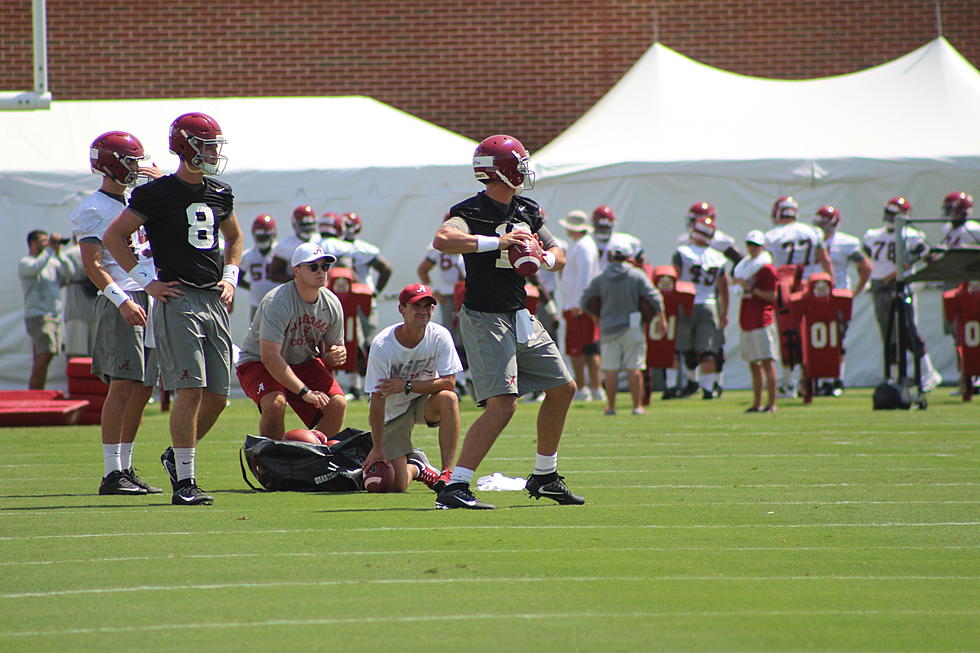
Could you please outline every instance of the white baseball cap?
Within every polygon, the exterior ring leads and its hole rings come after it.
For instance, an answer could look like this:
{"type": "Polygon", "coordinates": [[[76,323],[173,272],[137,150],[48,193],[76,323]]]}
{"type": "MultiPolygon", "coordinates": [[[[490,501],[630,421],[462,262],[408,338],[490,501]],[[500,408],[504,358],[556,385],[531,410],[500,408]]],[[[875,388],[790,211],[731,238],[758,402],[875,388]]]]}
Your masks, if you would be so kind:
{"type": "Polygon", "coordinates": [[[761,246],[765,246],[765,237],[764,233],[760,230],[752,230],[747,234],[745,242],[761,246]]]}
{"type": "Polygon", "coordinates": [[[291,258],[291,266],[294,267],[315,261],[324,260],[328,263],[333,263],[337,260],[335,256],[325,252],[319,244],[315,243],[304,243],[297,247],[294,251],[291,258]]]}

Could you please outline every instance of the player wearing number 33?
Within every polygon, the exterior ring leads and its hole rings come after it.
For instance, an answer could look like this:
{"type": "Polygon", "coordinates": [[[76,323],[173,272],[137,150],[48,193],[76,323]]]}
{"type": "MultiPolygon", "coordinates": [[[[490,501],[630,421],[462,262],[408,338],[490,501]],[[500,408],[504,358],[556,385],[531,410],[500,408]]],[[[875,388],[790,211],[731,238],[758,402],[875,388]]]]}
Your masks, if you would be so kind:
{"type": "Polygon", "coordinates": [[[103,241],[115,259],[143,289],[159,302],[153,318],[158,345],[159,363],[164,389],[176,391],[170,422],[173,447],[160,458],[172,479],[174,505],[211,504],[213,499],[198,488],[195,478],[195,445],[214,424],[225,405],[230,390],[232,345],[229,324],[229,307],[234,297],[242,253],[242,235],[234,212],[232,188],[206,175],[220,175],[228,159],[220,154],[225,139],[216,120],[202,113],[189,113],[178,117],[170,126],[169,149],[180,158],[178,171],[134,189],[128,206],[108,228],[103,241]],[[144,226],[158,271],[157,279],[138,266],[129,248],[129,235],[144,226]],[[219,251],[219,230],[225,241],[224,252],[219,251]]]}
{"type": "Polygon", "coordinates": [[[539,390],[545,393],[537,418],[537,451],[534,473],[528,477],[526,488],[535,499],[544,496],[562,504],[582,504],[585,500],[569,492],[557,472],[557,452],[565,419],[576,388],[551,337],[525,307],[525,279],[512,268],[507,251],[517,243],[538,240],[545,251],[542,267],[556,271],[565,266],[565,256],[544,224],[538,203],[517,193],[533,187],[533,174],[529,169],[527,151],[517,139],[503,134],[484,139],[474,151],[473,168],[476,177],[487,189],[450,208],[450,217],[436,233],[432,244],[440,252],[463,255],[466,273],[464,301],[460,313],[460,326],[477,400],[487,410],[470,426],[448,485],[438,494],[436,508],[488,509],[495,507],[478,500],[469,489],[475,470],[516,411],[518,396],[539,390]]]}

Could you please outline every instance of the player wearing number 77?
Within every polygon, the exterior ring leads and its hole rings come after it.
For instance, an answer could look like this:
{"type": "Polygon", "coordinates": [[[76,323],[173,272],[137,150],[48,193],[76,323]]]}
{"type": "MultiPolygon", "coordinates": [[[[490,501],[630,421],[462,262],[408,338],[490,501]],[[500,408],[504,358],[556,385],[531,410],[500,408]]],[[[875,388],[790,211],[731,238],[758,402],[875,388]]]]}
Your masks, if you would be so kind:
{"type": "Polygon", "coordinates": [[[216,120],[202,113],[187,113],[175,119],[170,128],[170,150],[180,158],[178,171],[134,189],[128,206],[107,229],[103,241],[115,259],[146,292],[160,302],[152,312],[164,389],[176,391],[170,422],[173,448],[165,451],[161,460],[171,477],[174,505],[211,504],[213,499],[198,488],[195,478],[195,445],[214,424],[225,405],[230,389],[232,344],[229,323],[229,310],[238,281],[243,239],[234,210],[231,187],[206,175],[220,175],[228,159],[220,154],[226,141],[216,120]],[[158,271],[156,280],[137,265],[128,245],[130,234],[144,226],[158,271]],[[225,241],[224,252],[219,251],[219,229],[225,241]]]}
{"type": "Polygon", "coordinates": [[[537,418],[537,453],[534,470],[525,487],[533,498],[544,496],[562,504],[584,504],[584,499],[568,491],[557,471],[557,452],[567,412],[576,388],[552,339],[537,320],[526,309],[525,279],[512,268],[507,251],[515,244],[539,240],[545,252],[541,266],[556,271],[564,267],[566,257],[545,225],[538,203],[517,193],[533,186],[533,174],[528,167],[528,153],[517,139],[502,134],[484,139],[475,150],[472,164],[476,179],[485,184],[486,190],[450,208],[450,217],[436,233],[432,246],[443,253],[463,255],[466,272],[464,301],[460,313],[460,327],[478,403],[487,408],[467,431],[460,456],[448,484],[436,498],[436,508],[489,509],[495,507],[477,500],[469,488],[475,471],[515,412],[519,395],[537,391],[545,392],[537,418]]]}

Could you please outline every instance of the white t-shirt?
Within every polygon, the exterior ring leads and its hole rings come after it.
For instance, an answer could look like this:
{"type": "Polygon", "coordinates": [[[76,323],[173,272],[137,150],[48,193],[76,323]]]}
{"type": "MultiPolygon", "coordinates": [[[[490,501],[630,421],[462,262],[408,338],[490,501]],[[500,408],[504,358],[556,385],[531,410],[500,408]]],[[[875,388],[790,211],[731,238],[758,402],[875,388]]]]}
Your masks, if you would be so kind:
{"type": "Polygon", "coordinates": [[[438,272],[434,275],[430,274],[431,286],[434,290],[446,296],[452,296],[457,282],[465,278],[465,265],[461,254],[449,254],[441,252],[430,246],[427,250],[425,259],[433,264],[433,268],[438,272]]]}
{"type": "Polygon", "coordinates": [[[724,274],[724,268],[729,260],[722,253],[708,246],[692,244],[678,247],[674,256],[674,265],[678,267],[680,281],[688,281],[694,284],[696,292],[694,300],[694,304],[716,304],[716,285],[718,278],[724,274]]]}
{"type": "MultiPolygon", "coordinates": [[[[142,289],[115,260],[103,243],[103,237],[106,230],[111,223],[126,207],[124,203],[105,193],[98,191],[84,199],[70,217],[73,233],[80,244],[87,239],[96,239],[101,246],[101,265],[123,291],[138,291],[142,289]]],[[[130,247],[135,253],[138,266],[146,271],[150,278],[156,278],[156,272],[148,241],[144,229],[141,225],[130,237],[130,247]]]]}
{"type": "MultiPolygon", "coordinates": [[[[380,380],[386,378],[396,378],[415,381],[428,381],[458,373],[463,370],[449,331],[443,326],[430,322],[422,339],[415,347],[408,349],[398,342],[394,332],[403,324],[398,323],[385,328],[375,337],[370,349],[364,388],[370,393],[377,387],[380,380]]],[[[422,395],[414,392],[389,395],[385,400],[385,421],[388,422],[406,412],[411,401],[422,395]]]]}
{"type": "Polygon", "coordinates": [[[562,271],[559,281],[559,286],[563,303],[563,309],[581,308],[580,303],[582,294],[589,283],[599,273],[598,252],[595,240],[588,233],[569,245],[566,256],[566,264],[562,271]]]}
{"type": "Polygon", "coordinates": [[[250,305],[257,307],[262,299],[267,293],[280,284],[269,278],[269,270],[274,253],[274,248],[270,248],[264,255],[257,247],[252,247],[243,253],[242,258],[241,269],[249,284],[250,305]]]}
{"type": "Polygon", "coordinates": [[[841,289],[847,289],[851,288],[848,271],[851,262],[861,260],[864,256],[861,246],[861,241],[856,237],[836,230],[832,235],[824,240],[824,245],[832,264],[834,273],[834,287],[841,289]]]}
{"type": "Polygon", "coordinates": [[[776,226],[765,233],[766,247],[773,259],[773,265],[777,268],[784,265],[799,265],[803,266],[802,274],[804,279],[816,272],[821,272],[822,268],[818,262],[817,255],[819,250],[824,248],[823,240],[824,236],[823,231],[817,227],[796,221],[782,225],[776,226]]]}
{"type": "MultiPolygon", "coordinates": [[[[868,230],[864,235],[862,241],[863,248],[870,258],[873,268],[869,279],[876,280],[883,278],[896,271],[896,242],[895,231],[889,231],[885,226],[868,230]]],[[[928,251],[928,247],[924,233],[914,228],[905,227],[905,247],[907,255],[907,263],[915,261],[928,251]]]]}

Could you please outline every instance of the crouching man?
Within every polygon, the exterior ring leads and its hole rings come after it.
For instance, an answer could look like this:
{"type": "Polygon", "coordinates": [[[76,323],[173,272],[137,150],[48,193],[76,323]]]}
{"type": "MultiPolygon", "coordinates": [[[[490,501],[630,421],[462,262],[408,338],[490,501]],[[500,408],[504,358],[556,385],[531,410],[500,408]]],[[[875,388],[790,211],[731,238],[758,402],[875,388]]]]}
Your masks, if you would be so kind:
{"type": "Polygon", "coordinates": [[[362,466],[366,469],[379,460],[393,466],[395,474],[394,491],[404,492],[413,479],[438,492],[449,478],[458,443],[460,423],[458,399],[455,390],[455,374],[463,370],[449,330],[431,320],[437,302],[429,286],[422,284],[409,284],[399,294],[399,309],[404,321],[385,328],[374,338],[368,358],[365,391],[370,392],[369,417],[373,447],[362,466]],[[430,464],[424,452],[412,446],[411,436],[414,426],[423,423],[430,427],[438,427],[442,473],[430,464]]]}
{"type": "Polygon", "coordinates": [[[330,437],[341,429],[346,410],[344,393],[328,368],[342,365],[346,359],[346,349],[343,343],[344,318],[340,301],[325,285],[328,267],[337,259],[315,243],[303,243],[292,254],[292,280],[269,291],[261,301],[245,338],[236,371],[243,391],[258,405],[261,415],[259,425],[260,435],[274,439],[282,439],[285,431],[285,408],[288,402],[307,428],[319,430],[330,437]]]}

